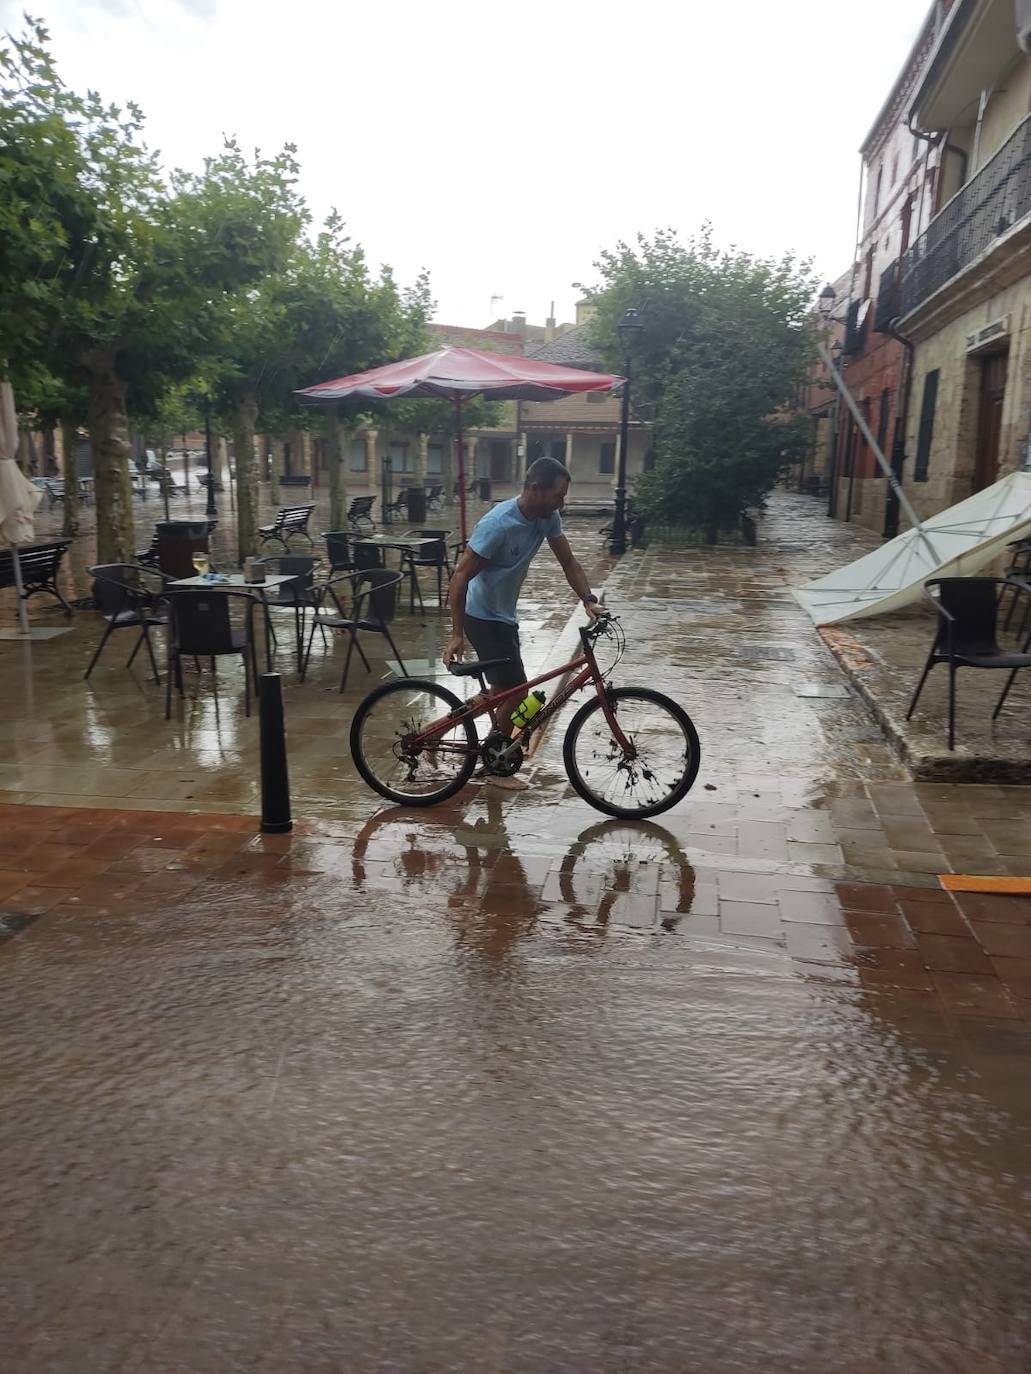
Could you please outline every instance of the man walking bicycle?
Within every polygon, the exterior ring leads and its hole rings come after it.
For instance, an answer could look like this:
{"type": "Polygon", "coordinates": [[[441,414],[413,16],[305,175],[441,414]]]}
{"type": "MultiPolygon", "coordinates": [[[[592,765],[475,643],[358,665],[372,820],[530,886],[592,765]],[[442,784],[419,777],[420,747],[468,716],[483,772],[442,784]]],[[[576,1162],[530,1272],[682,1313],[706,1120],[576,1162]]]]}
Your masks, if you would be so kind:
{"type": "MultiPolygon", "coordinates": [[[[506,658],[508,662],[484,673],[492,691],[521,687],[527,676],[522,663],[517,610],[518,597],[529,565],[546,538],[568,582],[591,616],[597,616],[597,599],[564,534],[560,515],[571,481],[569,470],[555,458],[539,458],[528,467],[521,496],[498,504],[476,524],[450,584],[448,600],[452,615],[452,633],[442,656],[445,666],[463,659],[467,639],[480,659],[506,658]]],[[[523,695],[519,689],[506,696],[496,709],[495,725],[507,735],[515,732],[511,717],[523,695]]],[[[518,777],[490,777],[491,784],[511,790],[524,790],[528,784],[518,777]]]]}

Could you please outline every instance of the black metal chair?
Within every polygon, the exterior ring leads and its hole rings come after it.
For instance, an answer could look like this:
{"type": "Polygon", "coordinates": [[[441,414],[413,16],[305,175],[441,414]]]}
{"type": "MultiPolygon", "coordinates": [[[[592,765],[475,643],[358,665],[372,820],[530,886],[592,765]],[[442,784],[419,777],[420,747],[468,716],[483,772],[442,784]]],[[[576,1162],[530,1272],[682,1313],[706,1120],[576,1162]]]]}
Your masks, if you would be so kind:
{"type": "Polygon", "coordinates": [[[353,544],[352,551],[354,566],[354,571],[366,571],[386,568],[386,550],[381,546],[363,543],[356,539],[353,544]]]}
{"type": "Polygon", "coordinates": [[[313,639],[317,628],[342,631],[349,635],[348,648],[339,689],[342,694],[345,690],[353,651],[355,647],[367,672],[372,670],[358,639],[359,632],[377,633],[385,638],[405,677],[410,676],[390,632],[389,625],[396,613],[398,587],[402,580],[402,573],[379,568],[367,571],[330,577],[314,586],[319,598],[319,606],[312,620],[301,673],[302,681],[306,675],[313,639]],[[326,613],[324,609],[327,598],[336,601],[336,586],[346,580],[352,583],[352,611],[350,615],[326,613]]]}
{"type": "Polygon", "coordinates": [[[332,531],[323,533],[322,537],[326,545],[327,561],[332,572],[352,572],[357,570],[354,563],[349,534],[343,531],[332,531]]]}
{"type": "MultiPolygon", "coordinates": [[[[1012,551],[1009,564],[1003,574],[1012,587],[1015,582],[1031,580],[1031,537],[1011,542],[1007,547],[1012,551]]],[[[1004,621],[1004,628],[1009,629],[1020,597],[1015,593],[1004,621]]],[[[1031,612],[1031,604],[1025,604],[1020,623],[1017,629],[1018,636],[1023,633],[1031,612]]],[[[1005,595],[1005,591],[1000,598],[1000,606],[1005,595]]]]}
{"type": "Polygon", "coordinates": [[[410,532],[414,538],[435,540],[432,545],[425,545],[418,549],[410,549],[402,551],[401,566],[402,574],[409,578],[410,611],[414,610],[414,597],[418,595],[421,609],[424,609],[417,573],[418,568],[435,569],[438,589],[438,609],[444,609],[443,587],[443,577],[446,570],[449,580],[453,574],[453,567],[448,552],[447,537],[450,531],[437,529],[421,529],[410,532]]]}
{"type": "Polygon", "coordinates": [[[162,605],[163,590],[167,579],[159,571],[132,563],[115,563],[107,565],[95,565],[88,570],[93,578],[93,599],[106,622],[106,628],[84,675],[84,680],[89,678],[112,634],[119,630],[137,629],[139,633],[126,667],[131,666],[141,646],[146,645],[155,683],[160,681],[150,634],[151,628],[168,625],[168,616],[162,605]]]}
{"type": "Polygon", "coordinates": [[[911,718],[930,670],[939,663],[947,664],[949,669],[948,732],[949,750],[955,748],[956,673],[960,667],[1011,670],[992,715],[993,720],[998,717],[1018,670],[1031,667],[1031,634],[1019,651],[1005,651],[999,645],[997,636],[1000,599],[1007,589],[1015,588],[1018,595],[1031,596],[1031,584],[1009,579],[986,577],[932,579],[925,584],[925,591],[934,605],[938,616],[938,625],[928,658],[906,714],[906,719],[911,718]]]}
{"type": "Polygon", "coordinates": [[[437,511],[441,509],[444,491],[444,484],[434,484],[429,487],[427,494],[427,506],[429,510],[437,511]]]}
{"type": "Polygon", "coordinates": [[[350,527],[356,534],[367,534],[375,530],[375,523],[370,515],[376,496],[355,497],[351,503],[347,516],[347,520],[350,527]]]}
{"type": "Polygon", "coordinates": [[[168,641],[168,673],[166,691],[166,720],[171,716],[172,679],[174,675],[179,692],[183,696],[182,657],[209,658],[214,678],[217,657],[238,654],[243,660],[245,676],[245,715],[250,716],[251,682],[257,683],[257,666],[254,631],[254,599],[249,593],[226,589],[182,588],[165,591],[170,611],[168,641]],[[243,626],[233,625],[231,615],[231,598],[244,602],[243,626]]]}
{"type": "MultiPolygon", "coordinates": [[[[317,559],[309,556],[285,555],[261,560],[269,572],[292,577],[292,582],[282,584],[266,593],[264,597],[264,604],[268,612],[280,611],[292,614],[295,624],[295,636],[298,670],[302,669],[303,641],[307,608],[316,608],[316,600],[313,589],[317,559]]],[[[276,643],[271,617],[267,623],[276,643]]]]}

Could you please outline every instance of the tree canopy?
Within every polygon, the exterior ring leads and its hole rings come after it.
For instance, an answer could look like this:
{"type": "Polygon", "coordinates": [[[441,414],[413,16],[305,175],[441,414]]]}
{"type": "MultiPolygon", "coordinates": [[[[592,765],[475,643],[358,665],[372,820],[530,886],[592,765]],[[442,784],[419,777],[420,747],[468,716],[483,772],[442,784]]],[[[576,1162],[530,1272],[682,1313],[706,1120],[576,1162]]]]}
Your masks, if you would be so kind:
{"type": "Polygon", "coordinates": [[[133,550],[128,421],[160,427],[170,403],[190,389],[203,391],[233,427],[239,444],[241,552],[252,552],[257,507],[252,442],[256,422],[280,430],[324,422],[317,416],[300,414],[292,392],[312,381],[392,360],[422,347],[431,303],[426,278],[402,291],[387,268],[371,274],[361,248],[350,244],[335,213],[314,240],[308,235],[309,213],[297,190],[296,150],[289,144],[273,156],[246,153],[231,139],[197,171],[164,171],[143,140],[143,115],[137,107],[105,104],[96,92],[79,95],[64,86],[49,53],[46,27],[30,18],[22,35],[0,39],[0,348],[0,368],[13,378],[22,407],[55,418],[64,404],[77,410],[61,420],[87,421],[97,478],[98,554],[102,562],[126,559],[133,550]]]}
{"type": "Polygon", "coordinates": [[[628,308],[637,308],[643,329],[633,357],[632,408],[637,417],[655,423],[655,465],[639,482],[638,496],[645,511],[714,533],[734,526],[742,510],[761,501],[808,437],[804,425],[787,417],[787,409],[812,360],[814,345],[810,308],[815,284],[808,265],[791,255],[767,259],[715,244],[709,225],[684,242],[670,229],[604,253],[596,265],[601,280],[588,294],[597,309],[591,336],[616,372],[623,368],[616,326],[628,308]]]}

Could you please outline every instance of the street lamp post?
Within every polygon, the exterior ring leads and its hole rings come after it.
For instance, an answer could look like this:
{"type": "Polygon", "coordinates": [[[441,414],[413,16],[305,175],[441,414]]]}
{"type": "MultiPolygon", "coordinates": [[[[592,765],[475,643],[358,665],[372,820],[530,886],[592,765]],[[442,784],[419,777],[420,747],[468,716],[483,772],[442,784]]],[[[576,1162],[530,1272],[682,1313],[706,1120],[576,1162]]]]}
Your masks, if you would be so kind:
{"type": "Polygon", "coordinates": [[[614,556],[622,556],[626,551],[626,480],[631,380],[631,354],[643,329],[637,309],[630,308],[625,313],[617,328],[624,357],[624,381],[621,412],[620,439],[615,509],[609,552],[614,556]]]}
{"type": "Polygon", "coordinates": [[[205,396],[205,435],[207,470],[206,514],[210,517],[217,517],[217,510],[215,496],[215,484],[212,445],[211,422],[211,400],[209,396],[205,396]]]}

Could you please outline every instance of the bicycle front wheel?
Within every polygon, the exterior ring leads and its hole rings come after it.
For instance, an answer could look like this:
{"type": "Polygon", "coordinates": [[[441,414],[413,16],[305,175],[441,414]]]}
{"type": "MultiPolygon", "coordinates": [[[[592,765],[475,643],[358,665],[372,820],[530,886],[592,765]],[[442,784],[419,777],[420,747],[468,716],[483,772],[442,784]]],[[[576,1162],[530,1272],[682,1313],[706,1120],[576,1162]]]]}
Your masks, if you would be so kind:
{"type": "Polygon", "coordinates": [[[459,792],[473,774],[478,755],[478,739],[475,724],[468,719],[447,723],[447,716],[462,709],[463,702],[453,693],[431,681],[404,679],[376,688],[359,706],[351,723],[350,744],[354,763],[365,782],[382,796],[401,805],[426,806],[442,802],[459,792]],[[413,744],[413,737],[424,733],[436,722],[444,722],[442,728],[423,744],[413,744]]]}
{"type": "Polygon", "coordinates": [[[625,752],[612,732],[599,698],[587,702],[572,718],[564,740],[563,759],[570,782],[581,797],[598,810],[615,817],[644,818],[670,809],[688,793],[696,778],[700,762],[700,744],[692,720],[680,705],[658,692],[640,688],[616,688],[607,693],[609,704],[632,750],[625,752]]]}

